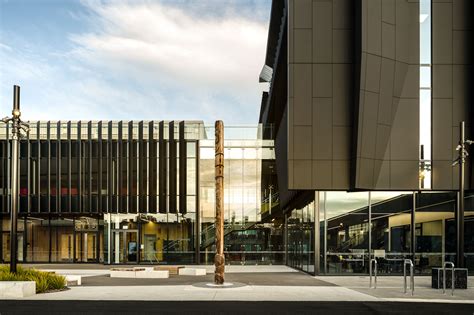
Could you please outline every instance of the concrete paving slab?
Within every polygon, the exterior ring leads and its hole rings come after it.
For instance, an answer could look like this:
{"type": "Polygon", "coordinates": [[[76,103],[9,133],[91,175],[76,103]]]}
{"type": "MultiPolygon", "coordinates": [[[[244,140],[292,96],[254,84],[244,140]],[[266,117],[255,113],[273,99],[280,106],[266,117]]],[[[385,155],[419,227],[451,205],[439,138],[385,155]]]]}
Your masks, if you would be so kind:
{"type": "MultiPolygon", "coordinates": [[[[113,267],[140,267],[171,266],[169,265],[145,264],[139,265],[115,265],[93,264],[25,264],[21,266],[29,268],[34,268],[44,270],[78,270],[76,271],[82,270],[89,271],[94,270],[96,273],[100,270],[107,272],[113,267]]],[[[294,272],[298,273],[299,271],[287,266],[281,265],[226,265],[225,269],[227,273],[240,273],[267,272],[271,273],[284,272],[282,273],[294,272]]],[[[183,265],[187,268],[205,268],[208,273],[213,273],[215,268],[214,265],[183,265]]]]}
{"type": "Polygon", "coordinates": [[[339,286],[343,286],[349,289],[384,300],[397,301],[408,300],[441,301],[445,302],[452,301],[456,301],[468,303],[474,303],[474,277],[469,277],[469,284],[468,289],[463,290],[459,289],[454,291],[454,296],[451,296],[451,293],[448,289],[444,295],[441,290],[431,288],[431,277],[427,276],[415,276],[415,288],[413,297],[408,287],[406,295],[403,289],[403,276],[388,276],[378,277],[377,289],[369,288],[369,276],[316,276],[315,279],[323,280],[339,286]]]}
{"type": "Polygon", "coordinates": [[[225,301],[330,301],[345,299],[347,301],[376,301],[377,298],[345,288],[339,287],[325,287],[269,286],[248,286],[228,289],[200,288],[189,286],[156,286],[152,289],[148,286],[136,286],[124,288],[122,287],[74,287],[67,291],[57,292],[39,295],[30,298],[36,300],[132,300],[155,301],[178,301],[182,300],[195,301],[212,301],[216,300],[225,301]]]}

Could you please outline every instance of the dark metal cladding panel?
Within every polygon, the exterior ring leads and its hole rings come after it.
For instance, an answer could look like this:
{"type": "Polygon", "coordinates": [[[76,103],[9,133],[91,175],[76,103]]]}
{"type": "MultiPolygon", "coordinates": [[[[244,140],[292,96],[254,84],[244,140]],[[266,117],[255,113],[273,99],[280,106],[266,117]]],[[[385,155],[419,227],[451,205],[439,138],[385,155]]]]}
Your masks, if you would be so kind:
{"type": "Polygon", "coordinates": [[[159,124],[159,133],[160,137],[159,142],[159,213],[167,213],[167,155],[168,155],[167,151],[167,147],[164,132],[164,123],[162,120],[159,124]]]}
{"type": "Polygon", "coordinates": [[[5,149],[6,153],[5,155],[6,159],[5,166],[5,172],[6,176],[5,181],[5,186],[7,194],[5,200],[5,207],[6,211],[5,212],[9,213],[11,208],[11,193],[7,193],[12,191],[11,190],[10,184],[11,172],[11,163],[10,159],[7,158],[11,156],[11,144],[10,135],[11,131],[8,125],[7,124],[6,138],[8,139],[5,143],[5,149]]]}
{"type": "Polygon", "coordinates": [[[31,143],[29,139],[26,139],[27,149],[26,161],[27,167],[26,173],[27,189],[27,195],[26,202],[27,212],[30,213],[31,211],[31,204],[32,200],[31,196],[32,188],[31,182],[29,179],[31,175],[31,143]]]}
{"type": "Polygon", "coordinates": [[[201,260],[200,256],[201,238],[201,213],[199,205],[200,205],[200,163],[199,164],[200,158],[200,152],[199,147],[200,149],[199,139],[196,142],[196,189],[195,208],[196,212],[195,229],[196,233],[195,234],[195,250],[196,264],[200,264],[201,260]]]}
{"type": "Polygon", "coordinates": [[[179,184],[179,209],[178,209],[180,213],[187,213],[187,204],[186,200],[187,194],[187,186],[186,188],[187,180],[187,158],[185,132],[185,122],[181,121],[179,124],[179,184]]]}
{"type": "Polygon", "coordinates": [[[127,213],[127,206],[126,202],[127,190],[126,185],[124,185],[124,181],[126,181],[126,177],[124,180],[124,173],[127,170],[126,159],[124,155],[126,151],[126,146],[123,140],[123,130],[124,126],[121,120],[118,125],[118,154],[117,161],[118,183],[118,192],[117,213],[127,213]]]}
{"type": "MultiPolygon", "coordinates": [[[[431,13],[432,26],[431,30],[432,48],[432,73],[431,77],[432,119],[432,190],[458,190],[459,184],[459,167],[452,167],[452,161],[458,157],[454,149],[458,144],[460,135],[459,126],[461,121],[465,121],[465,133],[466,139],[472,139],[474,135],[474,126],[472,122],[474,94],[473,84],[474,78],[474,67],[473,63],[474,49],[474,21],[472,17],[474,13],[474,0],[459,0],[455,1],[433,1],[431,13]]],[[[473,189],[474,185],[473,177],[474,173],[472,158],[467,158],[466,163],[465,185],[466,189],[473,189]]]]}
{"type": "Polygon", "coordinates": [[[93,180],[92,173],[92,123],[90,120],[87,127],[88,129],[88,139],[87,143],[88,147],[88,157],[87,155],[88,170],[87,174],[88,176],[87,183],[88,187],[87,192],[88,196],[88,200],[86,212],[93,212],[97,208],[93,206],[94,199],[93,201],[92,188],[92,178],[93,180]]]}
{"type": "MultiPolygon", "coordinates": [[[[45,198],[46,202],[44,203],[45,208],[44,210],[42,206],[39,207],[42,207],[40,208],[42,212],[51,212],[51,165],[50,138],[51,130],[50,128],[51,124],[48,120],[47,125],[47,139],[45,142],[46,152],[43,153],[46,159],[46,169],[47,167],[46,174],[46,183],[47,187],[46,189],[47,195],[45,196],[41,196],[39,199],[45,198]]],[[[40,199],[41,206],[43,204],[40,199]]],[[[40,152],[42,152],[41,150],[40,148],[40,152]]]]}
{"type": "Polygon", "coordinates": [[[127,156],[128,166],[128,209],[127,213],[136,213],[136,188],[137,188],[136,184],[137,182],[136,173],[133,172],[134,168],[136,168],[136,158],[133,153],[136,148],[136,144],[133,138],[133,121],[128,122],[128,152],[127,156]]]}
{"type": "Polygon", "coordinates": [[[25,139],[20,139],[19,142],[19,152],[20,150],[18,167],[19,169],[19,195],[20,193],[19,200],[19,213],[29,213],[29,200],[30,192],[29,181],[25,182],[29,176],[29,163],[27,163],[30,159],[29,141],[25,139]]]}
{"type": "Polygon", "coordinates": [[[286,109],[283,115],[283,119],[275,139],[275,145],[276,165],[278,177],[278,183],[280,203],[281,208],[285,211],[285,208],[296,194],[296,191],[288,189],[288,171],[289,173],[288,164],[288,154],[286,149],[288,144],[287,129],[288,131],[288,113],[286,109]]]}
{"type": "Polygon", "coordinates": [[[72,190],[71,192],[72,184],[71,182],[72,178],[72,151],[71,130],[71,123],[72,122],[68,121],[67,126],[67,148],[68,146],[67,160],[67,203],[66,201],[67,207],[67,212],[72,212],[72,190]]]}
{"type": "Polygon", "coordinates": [[[82,134],[81,136],[82,130],[81,131],[82,127],[81,121],[78,122],[77,131],[78,146],[77,148],[78,150],[75,163],[77,163],[78,180],[77,185],[78,188],[77,191],[78,212],[82,212],[82,203],[83,205],[82,197],[83,193],[82,176],[83,165],[82,160],[82,134]]]}
{"type": "Polygon", "coordinates": [[[406,1],[364,1],[358,3],[360,7],[359,43],[355,46],[360,47],[360,58],[357,65],[360,76],[357,90],[358,98],[357,111],[354,118],[357,129],[353,131],[357,136],[355,143],[355,189],[398,190],[415,190],[419,188],[419,136],[419,132],[419,3],[406,1]]]}
{"type": "Polygon", "coordinates": [[[6,151],[6,147],[8,142],[7,140],[1,140],[0,143],[0,163],[1,161],[0,167],[0,171],[2,176],[0,186],[1,184],[0,193],[1,193],[0,200],[0,213],[5,213],[7,212],[6,201],[7,203],[6,186],[7,178],[8,178],[6,169],[7,169],[6,151]]]}
{"type": "Polygon", "coordinates": [[[57,121],[57,136],[55,141],[54,139],[54,142],[56,146],[56,165],[55,184],[56,182],[55,189],[55,195],[56,199],[55,206],[55,212],[61,212],[61,123],[57,121]]]}
{"type": "MultiPolygon", "coordinates": [[[[288,150],[287,164],[288,171],[287,184],[279,187],[286,187],[290,190],[350,190],[351,143],[350,138],[353,126],[352,112],[354,107],[354,4],[358,1],[348,0],[308,1],[288,0],[287,40],[282,38],[279,59],[275,60],[273,79],[268,100],[269,108],[264,111],[267,120],[275,122],[277,135],[282,126],[284,107],[288,108],[287,121],[288,141],[281,141],[286,147],[277,150],[288,150]]],[[[281,195],[292,195],[288,190],[280,188],[281,195]]]]}
{"type": "Polygon", "coordinates": [[[37,129],[37,139],[35,139],[35,140],[37,147],[36,157],[36,161],[35,180],[35,188],[36,186],[35,197],[34,195],[36,205],[35,206],[37,212],[41,212],[40,191],[41,193],[40,187],[41,177],[40,179],[41,162],[40,164],[41,158],[41,152],[40,131],[40,122],[37,122],[35,127],[33,127],[37,129]]]}
{"type": "Polygon", "coordinates": [[[103,158],[103,152],[106,151],[106,146],[104,149],[102,138],[103,140],[102,129],[102,121],[98,121],[98,151],[97,155],[98,155],[97,159],[98,167],[98,176],[97,181],[98,179],[97,187],[98,187],[97,191],[98,197],[98,206],[97,208],[99,213],[103,213],[105,209],[103,209],[102,194],[103,186],[102,188],[103,178],[103,169],[107,166],[102,164],[103,158]]]}
{"type": "MultiPolygon", "coordinates": [[[[108,201],[108,213],[115,213],[117,209],[116,208],[116,197],[117,191],[116,193],[117,181],[117,174],[116,170],[117,164],[117,157],[113,155],[113,148],[114,144],[113,140],[113,132],[112,128],[113,124],[111,120],[108,123],[108,138],[107,143],[109,156],[108,157],[108,173],[107,175],[108,179],[107,183],[108,201]]],[[[114,149],[117,150],[117,148],[114,149]]]]}
{"type": "Polygon", "coordinates": [[[175,122],[173,121],[169,123],[169,166],[169,213],[177,213],[177,142],[175,138],[175,122]]]}
{"type": "Polygon", "coordinates": [[[139,203],[138,212],[142,213],[146,213],[148,211],[147,206],[147,162],[146,164],[147,158],[147,143],[144,139],[144,122],[140,120],[139,125],[139,130],[138,141],[139,145],[138,150],[138,157],[139,161],[138,170],[138,193],[139,203]]]}
{"type": "Polygon", "coordinates": [[[155,125],[152,120],[149,124],[149,159],[148,172],[149,176],[148,191],[148,211],[151,213],[156,213],[157,209],[157,165],[158,161],[156,157],[158,148],[158,143],[154,136],[154,131],[155,125]]]}

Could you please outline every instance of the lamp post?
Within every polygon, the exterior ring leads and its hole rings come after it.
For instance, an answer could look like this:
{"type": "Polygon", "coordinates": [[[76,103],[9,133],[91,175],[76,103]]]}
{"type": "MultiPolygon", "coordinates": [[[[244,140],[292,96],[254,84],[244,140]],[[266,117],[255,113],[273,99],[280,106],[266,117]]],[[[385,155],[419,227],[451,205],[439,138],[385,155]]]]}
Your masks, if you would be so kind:
{"type": "Polygon", "coordinates": [[[453,166],[459,165],[459,197],[457,210],[456,215],[456,262],[459,268],[464,268],[464,188],[465,190],[464,181],[464,177],[465,163],[466,159],[469,155],[467,151],[466,146],[474,143],[474,141],[465,139],[465,122],[461,120],[460,125],[460,136],[459,145],[455,148],[458,152],[458,158],[453,162],[453,166]]]}
{"type": "Polygon", "coordinates": [[[18,206],[19,202],[18,197],[18,169],[19,147],[19,139],[21,136],[21,130],[28,132],[28,125],[20,120],[21,115],[20,108],[20,87],[14,84],[13,108],[12,113],[12,117],[6,117],[2,119],[2,122],[7,124],[12,123],[12,140],[11,173],[11,218],[10,241],[10,272],[15,273],[17,272],[17,222],[18,206]]]}

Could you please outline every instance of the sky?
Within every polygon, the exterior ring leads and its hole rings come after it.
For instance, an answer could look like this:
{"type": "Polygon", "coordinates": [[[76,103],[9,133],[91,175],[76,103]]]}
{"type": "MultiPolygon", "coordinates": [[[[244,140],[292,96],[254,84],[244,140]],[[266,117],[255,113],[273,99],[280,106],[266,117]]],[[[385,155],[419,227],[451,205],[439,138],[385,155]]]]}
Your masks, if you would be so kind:
{"type": "Polygon", "coordinates": [[[227,124],[254,124],[258,122],[261,94],[267,87],[258,82],[259,73],[264,64],[271,0],[119,0],[115,1],[73,0],[0,0],[0,117],[11,115],[13,84],[21,85],[21,101],[22,119],[30,120],[203,120],[208,124],[220,118],[227,124]]]}

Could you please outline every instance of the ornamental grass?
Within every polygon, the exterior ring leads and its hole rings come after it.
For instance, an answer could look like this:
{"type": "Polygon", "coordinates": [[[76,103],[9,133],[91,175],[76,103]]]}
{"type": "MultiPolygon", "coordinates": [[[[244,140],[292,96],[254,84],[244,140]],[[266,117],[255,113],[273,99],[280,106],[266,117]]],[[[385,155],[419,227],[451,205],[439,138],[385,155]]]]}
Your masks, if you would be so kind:
{"type": "Polygon", "coordinates": [[[43,293],[51,291],[62,290],[66,288],[66,280],[64,276],[58,275],[54,273],[49,272],[41,271],[31,268],[24,268],[20,266],[17,266],[17,273],[11,273],[9,266],[3,264],[0,268],[0,281],[35,281],[36,285],[36,293],[43,293]]]}

